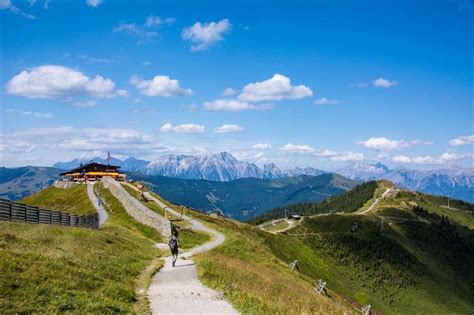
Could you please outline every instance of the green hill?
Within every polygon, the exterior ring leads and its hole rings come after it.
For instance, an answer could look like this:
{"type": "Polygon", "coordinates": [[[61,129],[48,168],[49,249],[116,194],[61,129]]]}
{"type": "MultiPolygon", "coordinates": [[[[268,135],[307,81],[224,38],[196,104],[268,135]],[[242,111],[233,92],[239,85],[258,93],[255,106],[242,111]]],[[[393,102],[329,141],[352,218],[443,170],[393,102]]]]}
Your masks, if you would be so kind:
{"type": "Polygon", "coordinates": [[[248,220],[272,208],[304,202],[315,202],[323,200],[333,195],[339,195],[349,190],[355,186],[356,182],[335,174],[325,174],[318,176],[302,176],[268,180],[252,178],[247,178],[226,182],[221,182],[201,180],[189,180],[156,176],[150,176],[130,175],[135,179],[146,183],[152,190],[175,204],[180,204],[206,212],[218,211],[229,217],[239,220],[248,220]]]}
{"type": "Polygon", "coordinates": [[[0,167],[0,197],[12,200],[17,200],[37,192],[51,185],[58,177],[61,170],[49,167],[44,167],[24,166],[26,167],[10,168],[0,167]]]}
{"type": "MultiPolygon", "coordinates": [[[[77,228],[68,228],[56,226],[0,221],[0,314],[17,313],[114,313],[147,310],[146,300],[136,292],[137,283],[146,271],[151,272],[160,266],[158,258],[162,254],[153,244],[163,241],[158,232],[131,219],[117,200],[108,191],[104,191],[103,197],[110,209],[108,222],[99,231],[77,228]]],[[[78,195],[76,189],[58,190],[49,188],[22,201],[33,204],[35,200],[46,203],[48,207],[79,213],[88,211],[92,206],[81,191],[78,195]]]]}
{"type": "MultiPolygon", "coordinates": [[[[371,304],[376,311],[389,314],[467,314],[474,306],[474,244],[473,205],[459,201],[447,199],[398,189],[388,182],[372,182],[358,186],[348,193],[331,198],[326,203],[296,205],[307,214],[299,225],[282,234],[267,233],[258,227],[228,219],[191,211],[187,213],[225,234],[227,238],[221,246],[195,257],[200,280],[207,285],[222,292],[227,300],[240,312],[249,314],[354,313],[360,309],[360,304],[371,304]],[[314,287],[319,278],[327,281],[327,295],[316,294],[314,287]],[[292,271],[287,264],[298,259],[298,268],[292,271]],[[335,209],[341,213],[326,215],[328,211],[335,209]]],[[[160,252],[153,243],[163,241],[157,231],[133,220],[108,190],[103,189],[102,193],[110,218],[100,231],[0,221],[0,313],[61,312],[102,313],[125,312],[146,313],[148,309],[146,294],[147,283],[160,264],[160,252]]],[[[74,203],[73,195],[82,207],[89,208],[82,191],[48,189],[24,200],[32,203],[48,199],[52,208],[74,203]]],[[[183,235],[190,247],[206,241],[206,237],[187,230],[183,235]]],[[[135,194],[134,196],[153,211],[162,211],[135,194]]],[[[182,231],[186,230],[185,222],[176,222],[182,231]]],[[[76,206],[68,205],[69,211],[79,211],[76,206]]]]}
{"type": "Polygon", "coordinates": [[[252,224],[257,225],[270,220],[283,218],[287,215],[294,214],[302,215],[306,216],[324,213],[337,212],[354,212],[363,206],[368,200],[372,199],[378,185],[376,181],[371,181],[356,186],[352,189],[340,195],[332,196],[318,203],[312,203],[308,202],[291,205],[270,210],[257,217],[256,217],[249,221],[252,224]]]}
{"type": "MultiPolygon", "coordinates": [[[[421,313],[444,314],[467,314],[474,306],[474,205],[455,200],[450,200],[450,208],[446,208],[447,199],[393,188],[374,207],[370,207],[379,196],[391,185],[387,182],[379,182],[372,199],[367,200],[359,210],[355,211],[349,203],[348,208],[340,208],[341,213],[330,215],[317,215],[305,217],[301,224],[283,234],[277,235],[268,234],[266,241],[273,253],[281,259],[289,261],[299,259],[301,272],[315,280],[321,278],[328,282],[328,286],[344,296],[364,304],[370,304],[379,312],[397,314],[417,314],[421,313]],[[352,232],[354,224],[357,228],[352,232]]],[[[321,205],[308,205],[298,205],[299,210],[311,214],[314,209],[321,209],[321,205]]],[[[338,197],[344,198],[349,197],[347,193],[338,197]]]]}

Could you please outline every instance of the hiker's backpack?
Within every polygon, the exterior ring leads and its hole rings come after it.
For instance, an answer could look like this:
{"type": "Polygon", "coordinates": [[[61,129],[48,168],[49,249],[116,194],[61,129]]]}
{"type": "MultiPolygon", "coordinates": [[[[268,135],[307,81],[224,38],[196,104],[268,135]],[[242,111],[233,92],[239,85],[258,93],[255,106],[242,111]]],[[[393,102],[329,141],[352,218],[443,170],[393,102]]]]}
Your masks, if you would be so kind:
{"type": "Polygon", "coordinates": [[[171,237],[168,243],[168,244],[171,249],[176,249],[177,247],[177,241],[176,237],[172,236],[174,237],[171,237]]]}

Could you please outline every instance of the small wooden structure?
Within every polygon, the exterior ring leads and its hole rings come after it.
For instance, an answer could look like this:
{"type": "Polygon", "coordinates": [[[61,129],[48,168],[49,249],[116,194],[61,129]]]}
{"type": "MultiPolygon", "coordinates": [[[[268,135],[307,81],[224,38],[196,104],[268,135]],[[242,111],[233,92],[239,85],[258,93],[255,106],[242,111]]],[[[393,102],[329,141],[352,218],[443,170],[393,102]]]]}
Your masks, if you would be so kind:
{"type": "Polygon", "coordinates": [[[102,177],[107,176],[111,177],[119,181],[124,181],[127,176],[119,171],[120,166],[108,165],[103,164],[96,162],[91,162],[86,164],[85,164],[66,172],[59,174],[64,179],[75,181],[83,181],[100,180],[102,177]]]}

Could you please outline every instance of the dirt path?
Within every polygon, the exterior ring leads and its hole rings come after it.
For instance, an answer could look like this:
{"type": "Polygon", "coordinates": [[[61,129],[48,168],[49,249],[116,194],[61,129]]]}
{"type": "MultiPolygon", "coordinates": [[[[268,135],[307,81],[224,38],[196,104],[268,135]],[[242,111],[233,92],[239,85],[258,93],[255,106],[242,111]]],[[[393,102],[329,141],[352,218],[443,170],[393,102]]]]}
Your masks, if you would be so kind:
{"type": "MultiPolygon", "coordinates": [[[[201,231],[211,234],[212,240],[179,255],[175,268],[171,267],[171,257],[166,257],[164,267],[153,277],[148,294],[150,302],[150,306],[153,314],[238,314],[230,304],[226,301],[221,293],[206,287],[199,281],[196,268],[194,262],[190,257],[196,254],[210,250],[223,243],[226,237],[223,234],[206,226],[203,223],[183,214],[182,219],[188,221],[191,225],[192,229],[201,231]]],[[[152,200],[162,208],[173,215],[179,217],[182,215],[169,207],[160,200],[145,192],[144,194],[147,199],[152,200]]],[[[136,189],[133,185],[129,186],[136,189]]]]}
{"type": "Polygon", "coordinates": [[[107,213],[103,207],[103,204],[99,205],[97,196],[95,195],[94,190],[94,183],[88,183],[87,186],[87,191],[89,198],[91,202],[94,206],[98,213],[99,217],[99,225],[102,225],[106,222],[108,218],[108,214],[107,213]]]}
{"type": "Polygon", "coordinates": [[[385,192],[379,197],[365,210],[360,212],[356,212],[356,214],[358,214],[362,215],[366,214],[372,210],[380,201],[380,200],[384,199],[387,194],[392,191],[393,191],[393,188],[387,188],[385,192]]]}

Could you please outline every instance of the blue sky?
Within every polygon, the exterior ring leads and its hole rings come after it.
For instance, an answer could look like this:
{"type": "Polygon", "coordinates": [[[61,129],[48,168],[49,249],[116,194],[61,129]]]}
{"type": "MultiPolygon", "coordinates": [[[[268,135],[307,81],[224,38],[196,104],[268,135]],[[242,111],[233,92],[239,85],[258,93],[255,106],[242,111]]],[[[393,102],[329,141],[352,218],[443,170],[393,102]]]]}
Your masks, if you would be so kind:
{"type": "Polygon", "coordinates": [[[380,161],[389,165],[419,168],[436,168],[451,164],[473,167],[473,7],[470,1],[229,1],[222,3],[215,1],[30,1],[0,0],[1,36],[1,100],[2,166],[51,165],[56,161],[82,157],[104,156],[108,150],[116,157],[134,156],[151,160],[161,155],[173,153],[200,154],[229,151],[238,158],[261,164],[271,162],[283,167],[296,165],[335,169],[350,163],[380,161]]]}

